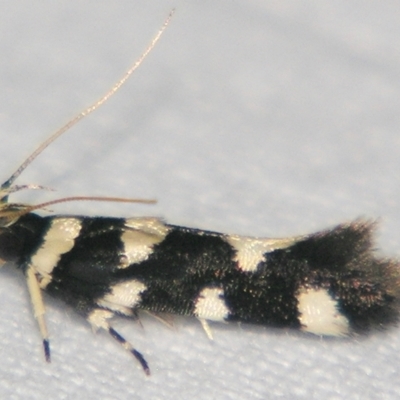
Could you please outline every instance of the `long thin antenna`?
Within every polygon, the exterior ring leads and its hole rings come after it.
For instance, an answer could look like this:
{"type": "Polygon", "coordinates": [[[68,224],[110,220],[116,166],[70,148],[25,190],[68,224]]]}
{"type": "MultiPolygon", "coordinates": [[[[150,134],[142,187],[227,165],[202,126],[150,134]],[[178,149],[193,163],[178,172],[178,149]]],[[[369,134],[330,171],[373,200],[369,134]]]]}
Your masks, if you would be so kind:
{"type": "Polygon", "coordinates": [[[98,108],[120,89],[120,87],[124,84],[137,68],[141,65],[144,60],[153,49],[168,25],[176,9],[172,9],[164,23],[158,32],[144,52],[128,70],[125,74],[106,94],[80,113],[66,124],[54,133],[35,150],[21,165],[11,176],[7,181],[2,184],[1,189],[8,189],[18,177],[39,154],[61,135],[70,129],[83,118],[98,108]]]}
{"type": "Polygon", "coordinates": [[[22,216],[39,209],[43,209],[46,207],[57,204],[66,202],[81,201],[98,201],[113,202],[132,203],[151,204],[155,204],[157,201],[153,199],[124,198],[115,197],[83,196],[74,196],[72,197],[67,197],[54,200],[46,202],[31,206],[26,205],[22,204],[4,204],[1,209],[0,216],[0,226],[2,227],[7,226],[14,221],[22,216]]]}

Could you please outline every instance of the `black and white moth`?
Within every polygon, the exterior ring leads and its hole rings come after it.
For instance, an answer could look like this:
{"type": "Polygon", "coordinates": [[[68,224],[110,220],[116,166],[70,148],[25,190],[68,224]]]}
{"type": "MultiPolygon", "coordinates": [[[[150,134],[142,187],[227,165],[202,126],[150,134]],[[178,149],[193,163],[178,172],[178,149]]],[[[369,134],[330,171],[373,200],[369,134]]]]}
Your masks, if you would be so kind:
{"type": "Polygon", "coordinates": [[[86,318],[95,329],[103,329],[138,359],[147,375],[150,370],[143,356],[112,327],[110,319],[118,315],[136,318],[139,311],[145,311],[157,316],[172,314],[195,317],[200,320],[207,335],[211,337],[208,321],[239,321],[277,327],[298,329],[308,333],[330,336],[347,336],[368,331],[374,328],[380,329],[397,322],[399,316],[400,282],[398,261],[376,257],[372,247],[373,222],[358,220],[316,233],[292,238],[274,239],[246,237],[182,227],[168,224],[157,218],[120,218],[73,216],[41,216],[32,212],[49,204],[80,199],[68,198],[34,206],[7,202],[10,194],[25,188],[38,188],[34,185],[13,186],[14,181],[41,151],[72,125],[99,106],[122,85],[153,47],[168,23],[169,18],[144,54],[110,92],[43,143],[0,188],[0,257],[2,263],[12,262],[22,270],[26,278],[35,316],[41,332],[46,360],[50,362],[50,347],[44,316],[45,311],[42,296],[42,290],[62,300],[86,318]]]}

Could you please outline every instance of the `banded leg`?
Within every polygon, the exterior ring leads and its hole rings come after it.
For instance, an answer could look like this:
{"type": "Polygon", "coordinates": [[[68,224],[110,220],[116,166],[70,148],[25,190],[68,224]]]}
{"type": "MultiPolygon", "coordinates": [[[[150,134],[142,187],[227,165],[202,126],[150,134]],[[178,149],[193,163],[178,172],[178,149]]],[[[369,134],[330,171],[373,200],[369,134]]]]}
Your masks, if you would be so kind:
{"type": "Polygon", "coordinates": [[[142,354],[138,351],[127,341],[113,328],[109,325],[108,331],[111,336],[117,341],[137,359],[141,365],[146,375],[150,375],[150,369],[147,362],[144,358],[142,354]]]}
{"type": "Polygon", "coordinates": [[[92,326],[95,331],[101,328],[108,332],[111,336],[114,339],[126,350],[130,352],[138,361],[141,365],[146,375],[150,375],[150,369],[147,362],[144,358],[142,354],[133,347],[132,344],[125,340],[114,328],[110,326],[107,320],[113,317],[115,315],[112,311],[100,309],[96,309],[91,312],[87,318],[88,321],[92,326]]]}
{"type": "Polygon", "coordinates": [[[42,294],[36,274],[32,267],[27,267],[26,274],[27,284],[30,296],[34,314],[34,316],[37,321],[42,338],[44,352],[45,358],[47,362],[51,362],[50,347],[48,333],[44,317],[45,313],[45,308],[43,300],[42,294]]]}

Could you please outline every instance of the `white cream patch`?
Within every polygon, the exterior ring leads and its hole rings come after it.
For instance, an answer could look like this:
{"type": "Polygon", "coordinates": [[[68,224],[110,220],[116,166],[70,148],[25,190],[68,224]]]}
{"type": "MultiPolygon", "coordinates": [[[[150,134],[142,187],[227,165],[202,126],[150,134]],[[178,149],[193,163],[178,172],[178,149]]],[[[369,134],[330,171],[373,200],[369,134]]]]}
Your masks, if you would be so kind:
{"type": "Polygon", "coordinates": [[[80,219],[64,217],[62,218],[56,218],[52,219],[50,228],[48,230],[43,239],[43,243],[41,246],[31,258],[30,262],[30,266],[39,274],[42,279],[40,285],[42,289],[50,282],[52,271],[59,261],[62,255],[70,251],[74,247],[75,239],[79,234],[82,226],[80,219]]]}
{"type": "Polygon", "coordinates": [[[106,310],[98,309],[96,309],[91,312],[90,313],[87,318],[87,321],[91,324],[93,331],[96,331],[101,328],[107,330],[109,329],[109,325],[107,321],[107,320],[112,318],[114,316],[113,312],[106,310]]]}
{"type": "Polygon", "coordinates": [[[162,221],[156,218],[130,218],[125,221],[125,229],[121,236],[121,240],[124,246],[124,249],[121,255],[121,259],[120,268],[125,268],[134,263],[139,263],[146,260],[153,250],[153,246],[161,242],[167,234],[169,230],[162,221]]]}
{"type": "Polygon", "coordinates": [[[300,321],[303,331],[318,335],[335,336],[345,336],[349,334],[349,322],[347,318],[340,313],[337,302],[332,297],[326,289],[319,289],[303,288],[298,296],[298,310],[300,313],[300,321]]]}
{"type": "Polygon", "coordinates": [[[247,237],[236,235],[226,235],[225,239],[236,251],[234,259],[238,264],[238,268],[243,271],[250,272],[254,272],[261,261],[266,261],[265,256],[266,253],[279,249],[285,248],[290,246],[294,243],[299,240],[299,237],[284,239],[272,239],[247,237]]]}
{"type": "Polygon", "coordinates": [[[219,288],[212,287],[208,287],[201,290],[195,303],[195,307],[194,314],[197,318],[206,320],[219,321],[224,321],[229,317],[230,311],[226,305],[224,298],[224,293],[223,289],[219,288]]]}
{"type": "Polygon", "coordinates": [[[111,292],[105,295],[104,297],[97,301],[98,305],[113,311],[121,313],[125,315],[132,315],[132,309],[140,303],[141,299],[141,295],[148,287],[138,280],[130,280],[123,282],[119,283],[111,287],[111,292]]]}

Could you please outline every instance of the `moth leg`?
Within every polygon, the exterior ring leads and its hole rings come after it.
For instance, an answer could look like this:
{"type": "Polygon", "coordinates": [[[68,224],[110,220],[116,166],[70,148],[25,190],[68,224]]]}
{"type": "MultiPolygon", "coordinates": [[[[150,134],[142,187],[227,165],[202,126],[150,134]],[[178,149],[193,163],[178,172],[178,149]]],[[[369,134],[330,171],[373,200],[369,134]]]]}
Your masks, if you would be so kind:
{"type": "Polygon", "coordinates": [[[166,314],[162,314],[151,312],[146,310],[142,310],[142,312],[144,312],[163,324],[164,325],[171,329],[175,328],[174,327],[174,321],[172,315],[166,314]]]}
{"type": "Polygon", "coordinates": [[[110,326],[109,325],[108,331],[111,336],[117,341],[127,350],[138,360],[142,367],[146,375],[150,375],[150,369],[147,362],[141,353],[138,351],[127,341],[116,331],[110,326]]]}
{"type": "Polygon", "coordinates": [[[209,340],[213,341],[214,340],[211,328],[210,327],[207,320],[202,318],[198,318],[202,326],[202,327],[206,334],[209,340]]]}
{"type": "Polygon", "coordinates": [[[43,300],[42,294],[36,274],[34,268],[28,266],[26,273],[27,284],[30,296],[34,314],[34,316],[37,321],[42,339],[44,351],[45,358],[47,362],[51,362],[50,351],[50,347],[48,333],[44,317],[45,313],[45,308],[43,300]]]}
{"type": "Polygon", "coordinates": [[[109,323],[106,321],[114,316],[114,314],[112,311],[100,309],[95,309],[88,315],[87,319],[90,324],[95,331],[101,328],[108,332],[111,336],[114,339],[126,350],[130,352],[138,361],[141,365],[146,375],[150,375],[150,369],[147,362],[141,353],[134,348],[131,343],[126,340],[111,326],[110,327],[109,323]]]}

